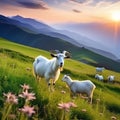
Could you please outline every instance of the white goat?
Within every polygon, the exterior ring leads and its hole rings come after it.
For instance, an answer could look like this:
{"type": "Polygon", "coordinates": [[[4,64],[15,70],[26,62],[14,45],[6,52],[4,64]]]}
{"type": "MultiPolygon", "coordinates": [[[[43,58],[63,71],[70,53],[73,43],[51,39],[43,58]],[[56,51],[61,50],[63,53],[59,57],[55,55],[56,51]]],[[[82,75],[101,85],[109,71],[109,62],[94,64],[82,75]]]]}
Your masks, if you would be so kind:
{"type": "Polygon", "coordinates": [[[43,56],[39,56],[35,58],[35,60],[33,64],[34,72],[36,79],[39,80],[39,78],[45,77],[43,78],[45,78],[47,83],[48,83],[49,86],[50,84],[50,79],[52,79],[52,84],[55,85],[55,83],[58,79],[59,78],[60,72],[62,69],[64,65],[64,58],[70,58],[70,53],[66,51],[61,52],[63,53],[58,52],[58,50],[56,51],[51,51],[51,56],[55,58],[49,59],[47,59],[47,58],[43,56]]]}
{"type": "Polygon", "coordinates": [[[103,67],[96,67],[96,72],[99,73],[97,72],[102,73],[105,68],[103,67]]]}
{"type": "Polygon", "coordinates": [[[86,94],[87,94],[88,98],[88,99],[90,102],[91,104],[92,102],[93,93],[96,87],[90,80],[78,81],[80,80],[73,80],[69,77],[71,76],[65,75],[64,76],[62,79],[62,81],[66,82],[69,87],[71,91],[71,94],[74,95],[77,93],[86,94]]]}
{"type": "Polygon", "coordinates": [[[108,82],[113,82],[115,78],[115,76],[111,75],[109,75],[108,78],[108,82]]]}
{"type": "Polygon", "coordinates": [[[97,74],[96,73],[95,78],[101,81],[103,81],[103,79],[104,79],[102,75],[97,74]]]}

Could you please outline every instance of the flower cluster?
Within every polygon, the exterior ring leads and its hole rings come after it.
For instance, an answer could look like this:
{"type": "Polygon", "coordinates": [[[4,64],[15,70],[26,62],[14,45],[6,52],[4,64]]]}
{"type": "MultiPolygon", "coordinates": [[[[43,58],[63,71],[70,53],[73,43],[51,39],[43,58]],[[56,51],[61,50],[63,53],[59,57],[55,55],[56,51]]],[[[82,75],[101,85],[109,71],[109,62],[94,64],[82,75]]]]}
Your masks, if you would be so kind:
{"type": "Polygon", "coordinates": [[[34,100],[35,98],[36,100],[35,93],[29,92],[29,89],[31,89],[29,85],[23,84],[25,85],[21,85],[22,89],[22,93],[21,93],[17,96],[14,94],[10,92],[6,93],[3,93],[3,94],[5,98],[4,108],[3,109],[2,116],[1,120],[5,120],[10,118],[11,116],[11,115],[15,117],[17,116],[19,119],[20,120],[24,119],[24,117],[27,118],[32,117],[33,114],[35,114],[35,110],[34,106],[30,106],[30,101],[34,100]],[[18,104],[18,97],[25,99],[25,102],[22,108],[16,108],[18,115],[14,114],[13,108],[14,108],[16,107],[12,107],[17,104],[18,104]],[[20,112],[21,114],[18,113],[20,112]]]}
{"type": "Polygon", "coordinates": [[[23,107],[24,108],[20,108],[19,111],[23,113],[29,117],[31,117],[33,113],[34,114],[35,113],[34,108],[33,106],[32,108],[29,104],[29,102],[35,99],[36,99],[35,94],[36,93],[31,93],[29,92],[30,86],[25,84],[20,86],[24,89],[22,89],[22,93],[18,95],[20,97],[25,99],[25,103],[23,107]]]}

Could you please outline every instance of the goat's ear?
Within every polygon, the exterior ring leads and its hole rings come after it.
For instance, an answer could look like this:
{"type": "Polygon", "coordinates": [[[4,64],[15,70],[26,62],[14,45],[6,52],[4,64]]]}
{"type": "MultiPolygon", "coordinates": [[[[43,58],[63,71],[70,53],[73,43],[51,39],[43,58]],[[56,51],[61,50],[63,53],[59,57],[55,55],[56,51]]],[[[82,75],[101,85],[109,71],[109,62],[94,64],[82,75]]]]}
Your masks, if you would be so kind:
{"type": "Polygon", "coordinates": [[[55,54],[51,53],[50,55],[53,57],[57,57],[55,54]]]}
{"type": "Polygon", "coordinates": [[[71,58],[71,54],[67,51],[63,51],[63,52],[65,56],[65,58],[71,58]]]}
{"type": "Polygon", "coordinates": [[[50,55],[53,57],[57,57],[57,54],[61,52],[58,50],[48,50],[50,51],[50,55]]]}

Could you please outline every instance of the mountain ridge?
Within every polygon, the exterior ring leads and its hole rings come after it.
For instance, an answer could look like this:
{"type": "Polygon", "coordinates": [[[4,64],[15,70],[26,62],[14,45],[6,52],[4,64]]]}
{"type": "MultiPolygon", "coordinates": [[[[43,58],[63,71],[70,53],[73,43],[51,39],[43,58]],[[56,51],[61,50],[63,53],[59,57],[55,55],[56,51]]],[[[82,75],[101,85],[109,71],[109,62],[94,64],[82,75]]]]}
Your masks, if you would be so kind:
{"type": "Polygon", "coordinates": [[[99,47],[101,45],[102,45],[101,47],[104,51],[107,51],[112,53],[118,58],[115,60],[120,59],[120,52],[119,54],[120,48],[120,22],[116,23],[111,22],[105,23],[107,22],[96,22],[80,23],[76,23],[72,22],[74,23],[63,23],[54,25],[55,27],[56,28],[68,30],[72,30],[73,31],[77,34],[81,33],[81,35],[85,35],[84,36],[89,38],[95,41],[98,41],[100,44],[99,43],[97,47],[99,47]],[[105,46],[104,49],[102,46],[105,46]]]}
{"type": "Polygon", "coordinates": [[[87,49],[92,50],[92,51],[104,56],[116,61],[118,61],[118,58],[113,54],[108,51],[106,51],[106,47],[105,46],[100,44],[100,43],[88,38],[84,36],[79,35],[81,34],[78,35],[77,33],[64,30],[60,30],[56,29],[55,28],[48,25],[47,26],[48,28],[46,29],[46,24],[41,22],[40,20],[40,22],[30,18],[26,18],[19,16],[12,16],[13,19],[21,21],[22,19],[22,22],[29,24],[34,26],[35,27],[34,25],[36,21],[37,26],[36,30],[37,28],[37,33],[41,33],[45,35],[51,36],[52,37],[56,37],[62,39],[75,45],[79,47],[85,47],[87,49]],[[38,30],[38,25],[39,27],[40,28],[41,24],[43,28],[43,26],[45,26],[43,31],[43,29],[39,29],[38,30]],[[105,49],[104,50],[102,49],[101,48],[101,47],[105,49]],[[97,53],[96,51],[97,48],[97,53]]]}
{"type": "Polygon", "coordinates": [[[74,59],[75,59],[79,61],[87,61],[87,65],[88,64],[96,66],[104,66],[109,69],[115,70],[117,68],[113,68],[112,69],[111,65],[107,64],[108,62],[115,65],[115,67],[117,66],[118,62],[116,62],[114,61],[97,54],[90,51],[86,48],[85,47],[81,47],[81,48],[74,45],[70,43],[55,37],[51,37],[46,35],[40,34],[35,34],[27,32],[23,30],[17,26],[12,24],[5,23],[0,21],[0,36],[14,42],[29,46],[42,49],[45,50],[56,49],[63,50],[67,50],[72,53],[73,60],[74,59]],[[94,63],[94,61],[95,61],[97,62],[94,63]],[[103,57],[104,59],[104,60],[102,59],[103,57]],[[106,63],[107,65],[104,64],[106,63]],[[91,62],[92,60],[93,62],[91,62]]]}
{"type": "Polygon", "coordinates": [[[46,35],[53,37],[58,37],[56,38],[62,39],[75,45],[80,47],[81,46],[77,44],[80,44],[74,40],[73,39],[69,37],[64,34],[59,33],[58,31],[51,27],[43,23],[30,18],[25,18],[18,15],[16,16],[12,16],[11,18],[16,20],[21,21],[24,23],[26,23],[34,27],[34,30],[32,27],[31,31],[32,30],[38,34],[40,33],[46,35]],[[37,24],[37,28],[36,25],[33,24],[36,23],[37,24]],[[41,26],[42,24],[42,28],[41,30],[41,26]]]}

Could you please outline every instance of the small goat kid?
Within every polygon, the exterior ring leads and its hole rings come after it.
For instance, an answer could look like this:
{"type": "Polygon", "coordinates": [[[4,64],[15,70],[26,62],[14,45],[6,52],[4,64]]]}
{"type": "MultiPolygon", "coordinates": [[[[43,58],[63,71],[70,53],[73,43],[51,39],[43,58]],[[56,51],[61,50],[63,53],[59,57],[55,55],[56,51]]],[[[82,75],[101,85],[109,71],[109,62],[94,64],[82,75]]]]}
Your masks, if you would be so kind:
{"type": "Polygon", "coordinates": [[[33,64],[34,72],[36,79],[38,80],[43,77],[45,78],[48,85],[50,86],[50,81],[52,78],[52,84],[55,85],[55,83],[58,79],[60,74],[60,72],[62,69],[64,65],[64,58],[70,58],[70,53],[66,51],[63,51],[62,53],[57,50],[58,51],[49,51],[51,52],[51,56],[54,58],[50,59],[47,59],[47,58],[43,56],[39,56],[35,58],[35,60],[33,64]]]}
{"type": "Polygon", "coordinates": [[[105,71],[105,68],[103,67],[96,67],[96,72],[98,73],[102,73],[104,69],[105,71]]]}
{"type": "Polygon", "coordinates": [[[108,78],[108,82],[114,82],[115,78],[115,76],[113,75],[109,75],[108,78]]]}
{"type": "Polygon", "coordinates": [[[103,81],[104,79],[102,75],[96,74],[95,77],[97,79],[100,81],[103,81]]]}
{"type": "Polygon", "coordinates": [[[66,82],[69,87],[71,91],[72,96],[76,94],[76,93],[83,94],[87,94],[88,98],[88,102],[89,100],[91,104],[92,102],[93,93],[96,87],[90,80],[85,80],[81,81],[77,80],[73,80],[69,77],[71,76],[65,75],[64,76],[62,79],[62,81],[66,82]]]}

